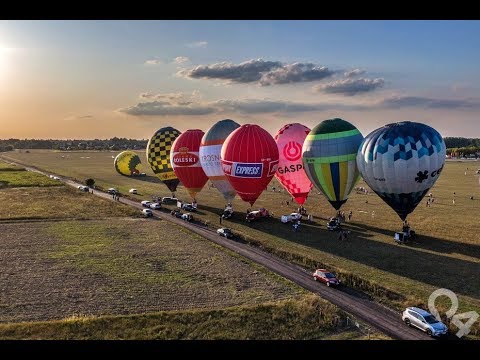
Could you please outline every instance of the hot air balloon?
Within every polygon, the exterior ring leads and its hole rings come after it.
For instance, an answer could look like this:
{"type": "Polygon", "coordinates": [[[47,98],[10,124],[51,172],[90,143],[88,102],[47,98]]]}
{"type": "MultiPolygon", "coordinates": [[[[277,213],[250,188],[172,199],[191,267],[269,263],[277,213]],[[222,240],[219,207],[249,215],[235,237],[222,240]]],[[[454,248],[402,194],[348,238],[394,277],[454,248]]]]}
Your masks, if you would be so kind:
{"type": "Polygon", "coordinates": [[[177,130],[171,127],[165,127],[156,131],[147,144],[146,155],[148,161],[153,171],[159,178],[169,189],[172,193],[175,192],[179,181],[170,163],[170,153],[172,145],[175,140],[181,133],[177,130]]]}
{"type": "Polygon", "coordinates": [[[279,157],[277,146],[274,139],[268,132],[257,125],[245,124],[231,133],[225,141],[221,151],[221,158],[222,168],[229,182],[239,195],[241,199],[247,202],[252,206],[260,195],[266,188],[277,170],[279,157]]]}
{"type": "Polygon", "coordinates": [[[188,130],[180,135],[173,143],[170,155],[170,161],[175,172],[178,178],[186,188],[193,200],[195,200],[196,194],[201,191],[201,190],[208,180],[208,178],[200,165],[199,156],[199,149],[202,138],[204,134],[202,130],[197,129],[193,130],[188,130]]]}
{"type": "Polygon", "coordinates": [[[373,191],[379,195],[399,216],[403,221],[412,212],[438,178],[443,168],[446,155],[446,147],[442,136],[433,128],[421,123],[405,121],[387,125],[372,132],[364,139],[358,151],[357,160],[358,167],[363,178],[373,191]]]}
{"type": "Polygon", "coordinates": [[[284,125],[274,137],[279,151],[279,164],[275,176],[286,190],[288,191],[298,204],[303,205],[307,198],[309,192],[313,186],[310,180],[305,173],[302,158],[302,147],[305,139],[311,130],[307,127],[298,123],[284,125]]]}
{"type": "Polygon", "coordinates": [[[363,139],[362,135],[356,127],[347,121],[337,118],[323,121],[311,130],[303,145],[303,155],[302,156],[306,174],[312,182],[327,198],[333,207],[337,210],[346,202],[350,193],[359,177],[359,172],[356,163],[356,157],[357,151],[363,139]]]}
{"type": "Polygon", "coordinates": [[[217,122],[206,132],[201,141],[199,153],[200,157],[200,163],[205,173],[213,184],[222,194],[227,202],[231,202],[237,193],[227,179],[222,169],[221,162],[221,148],[227,137],[236,129],[240,127],[240,125],[234,121],[229,119],[225,119],[217,122]]]}
{"type": "Polygon", "coordinates": [[[131,151],[123,151],[115,157],[114,162],[115,169],[119,174],[127,176],[134,176],[140,174],[141,166],[141,161],[139,156],[135,152],[131,151]]]}

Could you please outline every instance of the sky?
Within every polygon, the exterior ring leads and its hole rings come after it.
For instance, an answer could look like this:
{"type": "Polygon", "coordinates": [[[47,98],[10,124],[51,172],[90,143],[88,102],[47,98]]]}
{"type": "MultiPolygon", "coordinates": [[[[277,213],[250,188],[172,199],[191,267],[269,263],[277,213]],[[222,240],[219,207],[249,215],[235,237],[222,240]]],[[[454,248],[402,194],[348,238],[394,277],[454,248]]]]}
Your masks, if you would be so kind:
{"type": "Polygon", "coordinates": [[[230,118],[241,124],[253,123],[261,126],[274,135],[284,124],[298,122],[312,128],[324,120],[339,117],[354,124],[365,136],[376,128],[390,123],[407,120],[427,123],[445,136],[480,137],[480,21],[362,20],[271,21],[167,20],[110,21],[79,20],[57,21],[38,20],[34,21],[2,20],[0,24],[0,138],[93,139],[120,137],[147,139],[160,127],[172,126],[181,131],[194,128],[206,131],[219,120],[230,118]]]}

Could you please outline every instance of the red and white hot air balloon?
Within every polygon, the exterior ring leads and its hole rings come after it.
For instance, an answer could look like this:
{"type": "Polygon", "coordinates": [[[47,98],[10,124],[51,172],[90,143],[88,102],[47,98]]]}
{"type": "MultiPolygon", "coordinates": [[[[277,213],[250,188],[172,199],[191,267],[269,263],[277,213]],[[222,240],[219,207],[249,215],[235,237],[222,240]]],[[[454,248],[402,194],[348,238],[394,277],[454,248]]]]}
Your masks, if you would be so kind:
{"type": "Polygon", "coordinates": [[[302,205],[304,204],[313,185],[304,170],[302,158],[302,149],[303,143],[310,131],[308,127],[298,123],[284,125],[274,137],[278,147],[279,155],[279,164],[275,176],[285,189],[288,191],[298,204],[302,205]]]}
{"type": "Polygon", "coordinates": [[[247,202],[252,206],[259,196],[266,188],[277,170],[279,156],[277,146],[272,136],[258,125],[246,124],[233,131],[227,138],[222,146],[221,155],[222,168],[228,180],[232,186],[237,192],[241,199],[247,202]]]}
{"type": "Polygon", "coordinates": [[[177,137],[172,145],[170,156],[170,161],[175,174],[185,187],[194,201],[197,193],[201,191],[208,179],[200,164],[199,157],[199,149],[202,138],[204,134],[202,130],[197,129],[193,130],[188,130],[177,137]]]}

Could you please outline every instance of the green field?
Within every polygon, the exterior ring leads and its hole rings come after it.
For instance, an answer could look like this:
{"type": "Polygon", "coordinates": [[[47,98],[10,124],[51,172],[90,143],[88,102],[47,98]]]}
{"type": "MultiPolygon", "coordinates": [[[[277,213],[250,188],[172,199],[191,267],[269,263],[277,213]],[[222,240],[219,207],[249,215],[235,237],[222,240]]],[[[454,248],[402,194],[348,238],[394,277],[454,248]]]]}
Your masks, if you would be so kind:
{"type": "MultiPolygon", "coordinates": [[[[139,218],[139,212],[126,205],[102,199],[55,181],[55,187],[43,187],[44,175],[33,179],[28,171],[4,171],[19,173],[18,184],[30,183],[30,187],[16,186],[0,189],[0,227],[2,233],[0,271],[0,339],[321,339],[364,339],[366,335],[346,321],[346,314],[333,305],[312,295],[288,281],[249,261],[178,226],[162,220],[139,218]]],[[[370,338],[387,338],[376,332],[371,332],[370,338]]]]}
{"type": "Polygon", "coordinates": [[[336,307],[314,295],[304,295],[295,299],[266,303],[254,306],[245,305],[214,310],[196,310],[154,313],[139,315],[93,317],[82,317],[76,316],[63,320],[45,322],[23,323],[0,325],[0,339],[5,340],[12,339],[99,340],[147,340],[151,339],[164,340],[192,339],[199,340],[221,340],[230,339],[245,340],[249,339],[262,340],[276,339],[281,340],[308,339],[387,339],[387,337],[374,333],[370,336],[364,335],[344,322],[343,315],[336,307]]]}
{"type": "Polygon", "coordinates": [[[51,179],[45,176],[38,173],[33,172],[19,171],[10,171],[13,169],[0,169],[0,189],[6,187],[41,187],[58,186],[62,186],[63,184],[56,180],[51,179]]]}
{"type": "MultiPolygon", "coordinates": [[[[247,225],[244,220],[245,212],[249,205],[236,198],[233,203],[236,212],[233,221],[225,220],[222,225],[226,225],[249,240],[260,244],[265,248],[286,258],[310,268],[321,264],[339,272],[349,284],[363,289],[379,300],[400,309],[407,305],[420,305],[425,307],[431,292],[439,288],[448,288],[459,296],[460,311],[475,310],[480,313],[480,245],[477,240],[480,229],[480,187],[475,172],[480,166],[479,162],[447,162],[440,178],[431,190],[436,200],[430,208],[425,206],[425,199],[407,219],[419,236],[418,242],[410,245],[397,245],[393,240],[393,233],[401,229],[401,221],[393,211],[375,194],[364,195],[353,192],[342,210],[353,211],[352,222],[346,225],[351,232],[346,242],[338,241],[336,233],[328,232],[325,226],[327,219],[335,214],[334,210],[322,195],[315,190],[311,192],[305,208],[314,216],[313,223],[303,222],[300,232],[293,232],[290,226],[279,223],[279,216],[297,210],[291,202],[289,206],[283,205],[290,197],[274,179],[253,207],[265,207],[275,214],[274,219],[262,220],[247,225]],[[451,202],[455,191],[455,205],[451,202]],[[272,186],[278,190],[273,193],[272,186]]],[[[31,150],[30,153],[18,152],[8,153],[9,157],[61,175],[81,179],[93,177],[98,185],[104,188],[115,186],[124,194],[131,188],[137,188],[140,195],[130,197],[138,200],[151,199],[152,195],[170,196],[168,189],[150,171],[143,152],[139,152],[147,178],[127,178],[116,173],[113,166],[114,152],[60,152],[31,150]]],[[[218,226],[220,214],[225,204],[221,195],[207,184],[197,196],[199,211],[195,218],[209,222],[212,227],[218,226]]],[[[177,192],[178,197],[188,202],[189,198],[184,188],[180,186],[177,192]]],[[[474,326],[476,335],[480,334],[478,321],[474,326]]],[[[362,180],[358,185],[368,187],[362,180]]]]}

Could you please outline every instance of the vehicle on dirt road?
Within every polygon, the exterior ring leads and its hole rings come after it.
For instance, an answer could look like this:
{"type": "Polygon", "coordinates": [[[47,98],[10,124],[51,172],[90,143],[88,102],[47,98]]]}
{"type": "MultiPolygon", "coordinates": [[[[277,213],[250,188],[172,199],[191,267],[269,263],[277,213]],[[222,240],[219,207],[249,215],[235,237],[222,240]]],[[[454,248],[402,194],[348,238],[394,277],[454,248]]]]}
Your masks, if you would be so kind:
{"type": "Polygon", "coordinates": [[[229,238],[233,238],[234,236],[234,235],[231,229],[227,228],[221,228],[217,229],[217,234],[224,237],[229,238]]]}
{"type": "Polygon", "coordinates": [[[402,319],[406,325],[416,327],[425,332],[430,336],[437,337],[445,335],[448,333],[448,328],[445,324],[438,320],[430,313],[420,308],[414,307],[407,307],[404,311],[402,315],[402,319]]]}
{"type": "Polygon", "coordinates": [[[336,276],[336,275],[332,273],[325,269],[317,269],[313,274],[313,278],[315,281],[319,281],[324,283],[328,286],[336,286],[340,285],[340,281],[336,276]]]}

